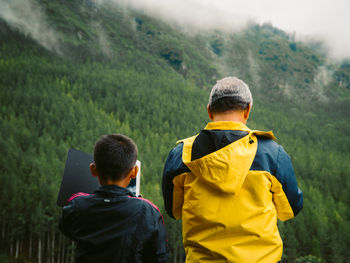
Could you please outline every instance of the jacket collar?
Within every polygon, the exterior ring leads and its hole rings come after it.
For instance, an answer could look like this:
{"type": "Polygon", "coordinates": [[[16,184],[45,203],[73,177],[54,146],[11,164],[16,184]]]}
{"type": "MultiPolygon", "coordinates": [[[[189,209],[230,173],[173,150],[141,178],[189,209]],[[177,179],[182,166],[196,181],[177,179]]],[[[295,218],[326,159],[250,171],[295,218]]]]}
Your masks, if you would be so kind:
{"type": "MultiPolygon", "coordinates": [[[[265,131],[253,130],[249,129],[246,125],[240,122],[226,121],[221,121],[217,122],[209,122],[205,128],[207,130],[238,130],[245,131],[250,133],[254,133],[256,135],[262,136],[275,140],[276,138],[273,133],[272,131],[264,132],[265,131]]],[[[195,139],[194,137],[193,140],[195,139]]]]}
{"type": "Polygon", "coordinates": [[[113,197],[114,196],[125,196],[125,195],[129,196],[133,196],[133,195],[127,188],[121,187],[117,185],[104,185],[106,186],[101,186],[96,190],[94,192],[95,194],[100,195],[113,197]]]}
{"type": "Polygon", "coordinates": [[[251,130],[244,124],[240,122],[226,121],[220,121],[218,122],[211,122],[206,125],[205,129],[210,130],[240,130],[250,132],[251,130]]]}

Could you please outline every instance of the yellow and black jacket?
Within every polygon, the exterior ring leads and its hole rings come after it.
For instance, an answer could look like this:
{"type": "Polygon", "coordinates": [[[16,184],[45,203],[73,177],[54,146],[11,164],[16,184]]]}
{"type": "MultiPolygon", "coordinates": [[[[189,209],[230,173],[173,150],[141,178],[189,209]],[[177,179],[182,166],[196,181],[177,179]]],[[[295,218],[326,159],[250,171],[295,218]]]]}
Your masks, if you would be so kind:
{"type": "Polygon", "coordinates": [[[297,184],[291,162],[289,157],[282,147],[275,142],[273,132],[264,132],[251,130],[241,123],[231,122],[211,122],[198,135],[179,141],[178,145],[171,151],[165,165],[162,184],[165,209],[170,216],[176,219],[182,218],[183,240],[186,253],[186,262],[200,262],[271,263],[278,262],[282,255],[282,243],[277,226],[277,219],[284,221],[295,217],[302,208],[303,204],[303,195],[297,184]]]}

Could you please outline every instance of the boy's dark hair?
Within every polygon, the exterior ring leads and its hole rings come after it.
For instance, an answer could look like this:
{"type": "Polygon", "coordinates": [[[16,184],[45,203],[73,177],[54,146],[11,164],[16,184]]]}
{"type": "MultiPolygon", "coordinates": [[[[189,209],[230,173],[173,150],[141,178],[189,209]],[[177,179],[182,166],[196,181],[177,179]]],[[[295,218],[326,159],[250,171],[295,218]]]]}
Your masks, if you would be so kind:
{"type": "Polygon", "coordinates": [[[225,112],[231,110],[245,110],[248,108],[249,104],[250,103],[245,103],[237,100],[235,97],[223,97],[214,102],[213,104],[209,106],[211,111],[215,113],[220,113],[225,112]]]}
{"type": "Polygon", "coordinates": [[[138,150],[136,145],[133,140],[128,137],[124,135],[118,134],[109,134],[101,137],[96,143],[94,149],[94,161],[100,178],[105,179],[119,180],[123,179],[134,166],[136,162],[138,150]]]}

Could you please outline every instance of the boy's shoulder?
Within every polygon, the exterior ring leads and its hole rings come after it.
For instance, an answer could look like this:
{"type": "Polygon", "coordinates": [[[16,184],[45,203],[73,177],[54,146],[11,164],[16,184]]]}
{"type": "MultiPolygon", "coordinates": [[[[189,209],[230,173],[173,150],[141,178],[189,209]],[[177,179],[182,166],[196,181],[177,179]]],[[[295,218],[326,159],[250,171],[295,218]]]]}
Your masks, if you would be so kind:
{"type": "Polygon", "coordinates": [[[75,213],[79,211],[83,210],[89,207],[89,206],[90,201],[88,200],[94,197],[94,194],[91,194],[82,192],[78,192],[78,193],[73,194],[62,208],[63,211],[67,213],[75,213]]]}
{"type": "Polygon", "coordinates": [[[147,199],[140,197],[131,196],[127,196],[117,197],[118,201],[114,202],[115,200],[107,198],[104,199],[97,195],[79,192],[69,198],[67,205],[63,207],[63,210],[70,211],[75,213],[79,213],[79,211],[85,211],[93,209],[97,203],[104,203],[108,207],[114,206],[116,210],[122,209],[135,212],[146,217],[150,216],[158,218],[161,217],[164,222],[163,217],[158,207],[154,203],[147,199]],[[121,202],[125,205],[120,204],[121,199],[125,200],[121,202]],[[112,204],[115,203],[115,205],[112,204]]]}
{"type": "Polygon", "coordinates": [[[129,198],[135,202],[137,204],[142,206],[147,210],[156,214],[160,214],[161,215],[160,209],[153,203],[149,200],[142,197],[138,197],[130,196],[129,198]]]}
{"type": "Polygon", "coordinates": [[[144,216],[147,217],[152,216],[150,217],[161,219],[164,225],[164,219],[160,210],[156,205],[149,200],[141,197],[130,197],[132,196],[128,197],[133,200],[140,205],[144,207],[144,216]]]}
{"type": "Polygon", "coordinates": [[[162,214],[160,210],[154,203],[149,200],[142,197],[128,196],[129,200],[135,205],[130,205],[130,209],[138,210],[139,211],[138,215],[142,217],[144,221],[149,223],[151,222],[155,222],[160,220],[163,224],[164,226],[164,219],[162,214]]]}
{"type": "Polygon", "coordinates": [[[79,198],[80,197],[87,197],[89,196],[90,197],[94,195],[92,194],[81,192],[79,192],[74,194],[69,198],[68,203],[74,200],[75,199],[79,198]]]}
{"type": "Polygon", "coordinates": [[[153,203],[149,200],[141,197],[137,197],[132,196],[128,197],[133,200],[138,200],[135,202],[138,202],[143,205],[149,208],[151,208],[158,211],[160,214],[160,211],[158,207],[153,203]]]}
{"type": "MultiPolygon", "coordinates": [[[[145,207],[145,209],[153,211],[158,211],[156,212],[161,213],[159,208],[153,203],[149,200],[142,197],[128,196],[128,198],[127,199],[136,206],[141,206],[145,207]]],[[[96,196],[93,194],[86,193],[82,192],[78,192],[70,197],[67,204],[71,203],[75,203],[75,204],[79,203],[79,204],[89,200],[90,199],[94,199],[96,196]]]]}

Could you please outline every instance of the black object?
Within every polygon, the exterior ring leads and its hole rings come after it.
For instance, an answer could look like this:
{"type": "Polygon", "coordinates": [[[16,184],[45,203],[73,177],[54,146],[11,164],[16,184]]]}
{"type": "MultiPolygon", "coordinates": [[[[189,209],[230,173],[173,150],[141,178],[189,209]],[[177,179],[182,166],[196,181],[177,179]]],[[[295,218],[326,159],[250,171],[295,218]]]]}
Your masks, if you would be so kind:
{"type": "MultiPolygon", "coordinates": [[[[71,148],[68,152],[65,168],[57,200],[57,205],[62,207],[67,203],[71,196],[78,192],[82,192],[91,194],[100,186],[97,177],[92,177],[89,166],[93,161],[93,155],[71,148]]],[[[135,194],[136,182],[135,178],[129,183],[128,189],[135,194]]]]}

